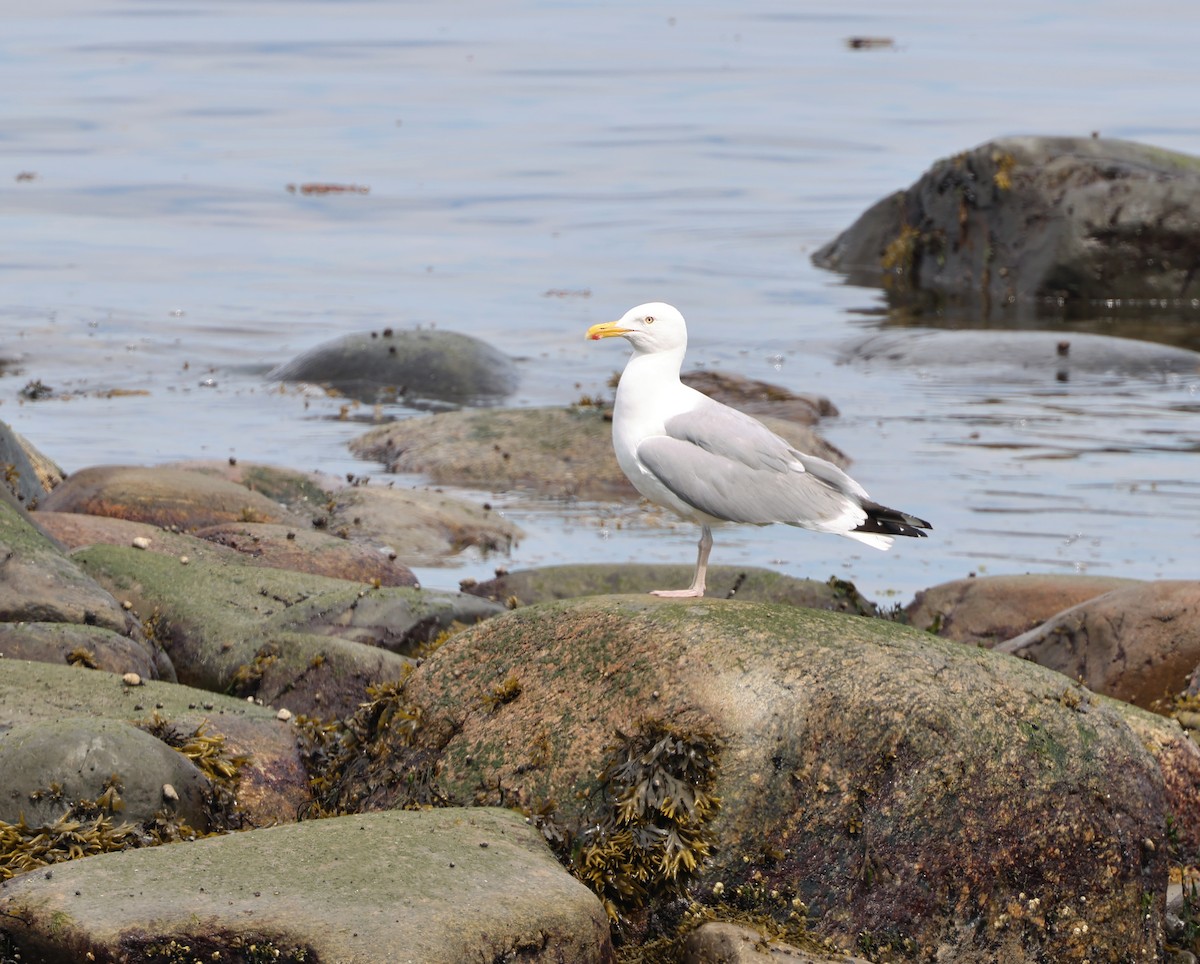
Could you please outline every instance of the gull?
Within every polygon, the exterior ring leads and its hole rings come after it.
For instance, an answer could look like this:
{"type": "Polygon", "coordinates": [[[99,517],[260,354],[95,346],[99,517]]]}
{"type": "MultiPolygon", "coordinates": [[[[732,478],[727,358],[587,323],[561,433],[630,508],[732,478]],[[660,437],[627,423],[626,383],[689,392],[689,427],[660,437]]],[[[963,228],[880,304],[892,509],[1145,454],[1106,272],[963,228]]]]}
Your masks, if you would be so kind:
{"type": "Polygon", "coordinates": [[[895,536],[923,537],[930,523],[873,501],[861,485],[832,463],[800,451],[752,417],[712,399],[679,381],[687,340],[686,321],[677,309],[665,303],[647,303],[631,309],[619,320],[592,325],[586,333],[589,340],[623,336],[634,349],[618,383],[612,422],[613,447],[620,467],[642,496],[702,526],[694,580],[687,589],[651,591],[654,595],[668,597],[703,597],[713,526],[731,523],[761,525],[779,523],[845,536],[881,550],[889,549],[895,536]]]}

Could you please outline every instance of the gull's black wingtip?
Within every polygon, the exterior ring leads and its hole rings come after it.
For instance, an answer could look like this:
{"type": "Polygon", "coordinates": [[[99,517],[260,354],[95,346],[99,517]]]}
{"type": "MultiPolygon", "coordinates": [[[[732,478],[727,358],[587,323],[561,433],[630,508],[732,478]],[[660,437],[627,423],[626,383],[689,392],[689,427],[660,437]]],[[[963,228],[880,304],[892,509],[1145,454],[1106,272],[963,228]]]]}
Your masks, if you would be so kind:
{"type": "Polygon", "coordinates": [[[867,519],[857,527],[855,531],[897,536],[916,537],[925,537],[927,533],[921,530],[932,530],[932,524],[915,516],[874,503],[866,503],[862,506],[867,513],[867,519]]]}

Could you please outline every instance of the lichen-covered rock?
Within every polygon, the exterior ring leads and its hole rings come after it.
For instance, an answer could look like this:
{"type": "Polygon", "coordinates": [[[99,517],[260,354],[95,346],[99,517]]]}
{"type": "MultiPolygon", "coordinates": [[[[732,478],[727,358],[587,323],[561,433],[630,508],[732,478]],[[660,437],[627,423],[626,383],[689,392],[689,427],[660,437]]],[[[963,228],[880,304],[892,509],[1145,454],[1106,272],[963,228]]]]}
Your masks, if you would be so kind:
{"type": "MultiPolygon", "coordinates": [[[[567,408],[475,410],[441,413],[425,418],[414,418],[379,427],[350,442],[351,451],[360,458],[382,462],[391,472],[424,474],[434,483],[482,488],[493,491],[524,490],[556,498],[603,500],[637,499],[638,495],[619,468],[612,450],[611,424],[598,407],[584,406],[567,408]]],[[[759,420],[802,450],[844,466],[846,457],[805,425],[766,417],[759,420]]]]}
{"type": "Polygon", "coordinates": [[[559,867],[535,830],[512,812],[491,809],[377,813],[314,821],[211,838],[192,843],[102,855],[58,866],[52,877],[29,873],[0,887],[0,927],[20,960],[161,960],[166,952],[178,960],[322,961],[343,964],[393,964],[400,961],[453,964],[469,961],[517,961],[552,964],[611,964],[614,960],[605,913],[594,896],[559,867]]]}
{"type": "Polygon", "coordinates": [[[886,286],[898,300],[908,301],[926,292],[999,306],[1018,301],[1040,301],[1078,311],[1097,299],[1161,299],[1180,305],[1200,293],[1194,266],[1200,257],[1200,159],[1151,146],[1107,138],[1008,137],[939,161],[910,188],[880,200],[839,236],[813,254],[816,265],[847,273],[857,283],[886,286]]]}
{"type": "Polygon", "coordinates": [[[357,775],[380,806],[423,799],[524,807],[574,860],[577,870],[636,931],[680,889],[720,913],[724,903],[791,921],[801,900],[817,933],[896,955],[976,962],[1025,959],[1115,961],[1155,959],[1162,946],[1162,903],[1167,879],[1164,786],[1156,763],[1120,715],[1071,680],[1043,668],[883,621],[781,606],[704,599],[685,603],[640,597],[605,597],[520,608],[455,636],[412,673],[402,692],[416,725],[411,746],[397,746],[387,762],[391,777],[369,764],[357,775]]]}
{"type": "Polygon", "coordinates": [[[752,928],[734,923],[713,921],[696,927],[688,936],[683,945],[681,958],[682,964],[804,964],[866,964],[865,959],[832,952],[824,953],[818,948],[802,948],[771,938],[752,928]]]}
{"type": "Polygon", "coordinates": [[[317,346],[269,373],[269,379],[306,382],[330,386],[340,393],[370,403],[401,400],[416,405],[438,402],[462,405],[494,403],[515,391],[519,378],[513,360],[477,338],[440,329],[388,330],[349,334],[317,346]]]}
{"type": "MultiPolygon", "coordinates": [[[[464,592],[507,604],[510,608],[554,600],[591,596],[646,592],[654,588],[672,585],[686,585],[694,573],[692,566],[633,563],[617,565],[589,564],[554,566],[508,572],[484,582],[462,584],[464,592]]],[[[835,578],[825,581],[794,578],[769,570],[750,567],[712,566],[707,571],[707,594],[712,598],[736,598],[744,601],[769,602],[864,615],[878,615],[878,607],[860,595],[852,584],[835,578]]]]}
{"type": "Polygon", "coordinates": [[[906,608],[909,624],[955,641],[991,647],[1031,629],[1063,610],[1117,588],[1134,584],[1135,580],[1100,576],[1027,574],[990,576],[955,580],[920,592],[906,608]]]}
{"type": "Polygon", "coordinates": [[[1115,589],[1057,614],[1043,624],[996,647],[1000,651],[1028,659],[1082,681],[1092,689],[1145,708],[1161,708],[1187,685],[1188,678],[1200,663],[1200,581],[1164,580],[1115,589]]]}

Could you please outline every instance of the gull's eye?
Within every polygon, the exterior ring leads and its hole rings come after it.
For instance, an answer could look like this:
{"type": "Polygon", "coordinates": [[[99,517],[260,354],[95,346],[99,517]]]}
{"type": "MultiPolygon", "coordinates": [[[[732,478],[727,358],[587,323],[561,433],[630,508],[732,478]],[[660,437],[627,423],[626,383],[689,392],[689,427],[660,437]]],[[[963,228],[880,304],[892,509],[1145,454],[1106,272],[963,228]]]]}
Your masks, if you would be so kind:
{"type": "Polygon", "coordinates": [[[643,321],[648,325],[653,324],[656,319],[652,316],[646,316],[643,321]]]}

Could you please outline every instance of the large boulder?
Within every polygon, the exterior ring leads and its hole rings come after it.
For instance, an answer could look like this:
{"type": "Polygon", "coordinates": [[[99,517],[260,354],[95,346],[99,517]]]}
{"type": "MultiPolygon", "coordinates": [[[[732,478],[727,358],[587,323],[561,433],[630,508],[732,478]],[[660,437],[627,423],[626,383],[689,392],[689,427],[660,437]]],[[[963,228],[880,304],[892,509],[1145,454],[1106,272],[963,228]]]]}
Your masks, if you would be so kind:
{"type": "Polygon", "coordinates": [[[512,360],[488,344],[468,335],[431,328],[411,330],[387,329],[349,334],[317,346],[271,371],[267,377],[281,381],[297,381],[325,385],[353,398],[370,403],[401,400],[417,406],[440,402],[461,405],[494,403],[515,391],[519,376],[512,360]]]}
{"type": "Polygon", "coordinates": [[[1193,268],[1200,256],[1200,159],[1147,145],[1104,138],[1006,137],[939,161],[909,188],[884,198],[812,257],[817,265],[848,274],[855,283],[886,286],[902,301],[929,294],[997,306],[1034,300],[1081,311],[1094,299],[1155,299],[1179,306],[1200,295],[1200,280],[1193,268]]]}
{"type": "Polygon", "coordinates": [[[520,608],[454,637],[415,670],[402,690],[411,737],[347,770],[346,796],[382,806],[433,801],[520,806],[636,933],[652,932],[660,912],[681,891],[720,915],[734,908],[788,922],[806,911],[818,933],[882,952],[969,962],[1025,959],[1114,961],[1151,958],[1161,950],[1167,869],[1164,782],[1155,761],[1119,713],[1069,679],[1044,668],[880,620],[773,605],[704,599],[684,603],[643,597],[603,597],[520,608]]]}
{"type": "Polygon", "coordinates": [[[453,964],[469,961],[516,961],[551,964],[612,964],[614,957],[603,909],[594,895],[559,867],[539,836],[518,814],[494,809],[448,810],[364,814],[232,834],[181,845],[100,855],[58,866],[52,875],[25,874],[0,888],[0,917],[8,941],[3,947],[22,961],[320,961],[347,964],[393,964],[400,961],[453,964]]]}

